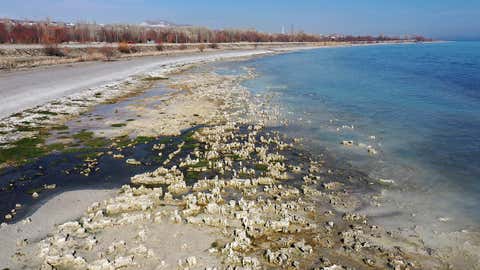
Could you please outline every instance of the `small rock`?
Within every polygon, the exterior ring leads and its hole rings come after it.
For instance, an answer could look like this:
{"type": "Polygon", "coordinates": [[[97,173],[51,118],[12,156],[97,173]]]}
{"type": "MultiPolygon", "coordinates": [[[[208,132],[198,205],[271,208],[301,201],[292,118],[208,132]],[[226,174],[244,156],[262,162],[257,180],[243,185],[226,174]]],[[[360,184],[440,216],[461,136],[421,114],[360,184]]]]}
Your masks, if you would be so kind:
{"type": "Polygon", "coordinates": [[[33,198],[35,199],[39,197],[39,194],[36,192],[35,191],[32,195],[32,199],[33,198]]]}
{"type": "Polygon", "coordinates": [[[351,140],[345,140],[341,142],[342,145],[349,146],[353,146],[354,144],[355,143],[351,140]]]}
{"type": "Polygon", "coordinates": [[[115,154],[114,153],[113,158],[117,159],[121,159],[124,158],[124,155],[120,154],[115,154]]]}
{"type": "Polygon", "coordinates": [[[196,265],[197,264],[197,260],[195,256],[190,256],[192,257],[188,257],[186,260],[187,265],[190,267],[192,267],[196,265]]]}
{"type": "Polygon", "coordinates": [[[450,218],[446,217],[439,217],[438,220],[442,222],[446,222],[450,221],[450,218]]]}
{"type": "Polygon", "coordinates": [[[127,164],[134,165],[141,165],[141,162],[134,159],[127,159],[126,162],[127,164]]]}
{"type": "Polygon", "coordinates": [[[395,184],[395,181],[391,179],[378,179],[379,182],[383,184],[395,184]]]}
{"type": "Polygon", "coordinates": [[[51,185],[46,185],[42,186],[45,188],[43,189],[52,190],[56,188],[56,184],[49,184],[51,185]]]}
{"type": "Polygon", "coordinates": [[[374,266],[375,265],[375,261],[372,259],[368,258],[364,258],[363,261],[364,263],[370,266],[374,266]]]}

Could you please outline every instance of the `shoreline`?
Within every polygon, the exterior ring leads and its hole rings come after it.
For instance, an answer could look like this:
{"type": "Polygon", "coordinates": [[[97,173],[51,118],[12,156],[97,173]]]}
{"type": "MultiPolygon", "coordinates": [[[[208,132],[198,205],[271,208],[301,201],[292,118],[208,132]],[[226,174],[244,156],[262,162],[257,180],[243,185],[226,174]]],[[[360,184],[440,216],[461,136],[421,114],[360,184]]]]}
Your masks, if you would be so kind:
{"type": "MultiPolygon", "coordinates": [[[[58,64],[72,64],[80,62],[95,62],[105,60],[105,56],[101,53],[101,48],[105,46],[110,47],[114,49],[114,60],[130,59],[139,57],[152,56],[165,56],[174,55],[179,56],[187,54],[220,51],[250,50],[259,49],[269,50],[277,48],[282,49],[309,47],[340,46],[344,44],[350,44],[367,45],[367,42],[343,42],[329,41],[325,42],[276,42],[254,43],[243,42],[239,43],[219,43],[215,49],[206,47],[207,44],[200,43],[182,44],[164,44],[159,52],[155,44],[131,44],[138,52],[124,54],[119,52],[115,53],[115,48],[119,45],[114,43],[70,44],[59,44],[60,50],[64,50],[66,57],[49,56],[44,53],[44,45],[38,44],[29,45],[27,44],[14,44],[0,45],[0,72],[6,70],[22,70],[46,66],[54,66],[58,64]]],[[[406,40],[400,41],[385,41],[380,43],[385,44],[407,43],[412,41],[406,40]]]]}
{"type": "MultiPolygon", "coordinates": [[[[370,264],[379,266],[384,264],[392,267],[397,265],[410,265],[414,270],[419,266],[415,263],[411,264],[402,254],[388,255],[389,260],[379,255],[370,255],[366,257],[359,255],[355,255],[355,251],[363,254],[363,249],[369,250],[369,247],[356,247],[357,243],[363,245],[362,240],[364,236],[368,238],[368,234],[360,233],[357,230],[365,230],[380,236],[382,240],[386,240],[387,234],[376,228],[371,232],[373,225],[367,224],[366,218],[361,216],[356,216],[354,212],[345,211],[344,209],[353,209],[351,203],[355,206],[356,201],[347,202],[355,198],[348,194],[343,194],[342,187],[349,189],[349,184],[341,182],[340,177],[327,176],[330,174],[330,168],[323,168],[323,163],[316,163],[316,161],[310,161],[310,166],[300,162],[301,165],[292,164],[287,166],[283,169],[275,167],[275,159],[283,160],[280,156],[276,156],[274,151],[266,155],[267,158],[271,153],[272,161],[269,157],[264,160],[268,166],[267,172],[272,174],[268,176],[274,180],[260,179],[257,175],[246,178],[243,176],[238,175],[242,181],[234,177],[231,178],[227,177],[219,182],[215,178],[198,182],[206,185],[195,190],[195,184],[190,183],[184,184],[178,179],[173,179],[166,188],[165,193],[156,189],[151,189],[133,188],[125,187],[121,189],[121,194],[116,196],[118,199],[103,202],[88,213],[91,217],[98,209],[112,209],[116,207],[120,207],[119,213],[123,218],[131,217],[135,217],[135,214],[144,214],[148,212],[155,215],[154,223],[158,222],[170,224],[166,227],[177,226],[173,224],[181,224],[179,230],[183,232],[192,226],[202,228],[206,227],[223,228],[223,224],[204,224],[207,217],[216,218],[219,214],[224,215],[223,218],[232,219],[233,224],[239,221],[237,215],[242,216],[246,213],[246,217],[255,220],[259,218],[258,213],[254,210],[257,208],[249,203],[258,203],[259,207],[263,205],[264,201],[258,201],[257,198],[261,193],[261,197],[277,196],[281,199],[277,201],[273,201],[275,207],[279,207],[288,215],[296,215],[290,211],[287,204],[292,203],[292,207],[298,211],[306,211],[305,216],[301,216],[320,227],[302,227],[309,224],[298,223],[292,222],[296,218],[292,216],[288,226],[279,224],[288,236],[296,237],[297,233],[288,227],[307,229],[331,239],[325,242],[321,239],[317,239],[319,242],[312,242],[304,237],[303,241],[299,238],[295,238],[296,241],[291,242],[291,248],[288,248],[289,239],[286,247],[280,247],[273,245],[270,241],[265,241],[264,245],[268,245],[272,250],[267,251],[267,255],[257,252],[252,254],[249,250],[253,247],[250,247],[252,241],[257,241],[256,235],[255,231],[248,231],[248,225],[236,227],[239,231],[234,232],[230,231],[225,235],[217,246],[211,248],[218,250],[211,253],[216,257],[228,255],[226,261],[221,262],[226,264],[256,268],[266,262],[272,267],[286,266],[291,265],[294,269],[312,263],[324,267],[335,267],[326,269],[339,269],[341,262],[361,268],[368,268],[370,264]],[[228,205],[227,200],[218,202],[215,198],[206,205],[193,201],[192,197],[188,193],[183,197],[170,198],[164,193],[177,194],[175,193],[184,194],[185,189],[193,189],[192,193],[196,196],[207,196],[209,199],[208,194],[216,194],[216,187],[221,190],[220,198],[233,191],[226,190],[221,181],[225,181],[224,184],[240,193],[235,196],[236,200],[235,207],[231,208],[228,205]],[[136,200],[153,195],[157,196],[162,193],[160,204],[154,199],[152,208],[148,207],[146,212],[141,206],[138,210],[131,199],[136,200]],[[296,185],[290,186],[283,178],[283,172],[295,175],[304,175],[303,181],[303,185],[297,186],[296,185]],[[340,255],[345,247],[345,245],[339,247],[337,241],[344,241],[346,238],[352,246],[354,254],[340,255]],[[319,245],[321,250],[326,249],[332,249],[332,253],[322,254],[322,262],[311,261],[312,254],[317,254],[319,245]],[[311,201],[323,205],[320,209],[311,209],[308,204],[305,206],[303,200],[311,201]],[[310,220],[309,211],[314,211],[321,220],[310,220]],[[337,239],[332,231],[337,232],[338,229],[344,239],[337,239]],[[195,218],[199,211],[201,215],[206,215],[201,222],[195,218]],[[325,205],[333,205],[333,209],[327,211],[323,213],[325,205]],[[333,178],[339,181],[325,182],[325,175],[328,178],[333,178]],[[279,260],[280,256],[285,256],[295,259],[279,260]],[[242,205],[245,200],[249,208],[245,209],[242,205]],[[345,225],[353,226],[354,230],[349,230],[345,225]],[[322,170],[324,175],[321,176],[315,175],[322,170]],[[119,206],[118,202],[126,202],[126,205],[119,206]],[[216,207],[224,208],[218,212],[216,207]],[[300,204],[300,207],[295,208],[296,203],[300,204]],[[133,207],[134,211],[132,214],[130,207],[133,207]],[[330,240],[334,243],[330,248],[330,240]],[[264,182],[254,182],[254,179],[264,182]],[[160,212],[158,221],[156,216],[160,212]],[[243,197],[240,201],[238,196],[243,197]],[[168,207],[162,206],[164,203],[168,207]],[[245,179],[251,179],[250,182],[245,179]],[[332,214],[328,211],[334,211],[332,214]],[[298,196],[302,193],[302,197],[298,196]],[[246,230],[245,234],[242,230],[246,230]],[[245,253],[249,255],[241,255],[245,253]],[[331,254],[338,254],[334,256],[331,254]]],[[[259,100],[252,100],[252,97],[241,88],[238,88],[238,78],[215,76],[208,77],[208,73],[202,73],[200,76],[188,75],[177,80],[172,78],[174,82],[169,82],[170,86],[192,90],[191,96],[204,97],[215,100],[222,100],[220,104],[221,108],[217,111],[210,108],[203,112],[199,112],[195,110],[195,106],[188,102],[179,110],[167,111],[167,117],[173,117],[178,119],[180,114],[184,114],[189,111],[188,115],[199,113],[203,122],[212,124],[211,127],[204,128],[187,140],[183,140],[187,145],[194,144],[196,148],[200,147],[200,157],[209,153],[214,156],[214,151],[208,152],[208,149],[218,149],[218,151],[232,151],[228,148],[223,149],[223,147],[233,147],[234,142],[229,142],[230,137],[237,138],[238,142],[245,142],[247,147],[248,145],[246,138],[250,141],[250,136],[255,137],[254,141],[257,147],[262,148],[271,143],[281,151],[284,146],[288,150],[296,142],[283,141],[284,139],[276,135],[263,132],[265,122],[276,121],[268,115],[271,111],[257,107],[265,101],[259,100]],[[211,113],[211,109],[214,113],[214,117],[206,118],[207,113],[211,113]],[[223,142],[226,139],[225,145],[217,145],[217,141],[223,142]],[[235,92],[238,96],[232,96],[231,92],[235,92]],[[242,127],[241,122],[249,127],[242,127]],[[240,102],[234,99],[240,97],[240,102]],[[260,135],[267,137],[262,139],[260,135]],[[204,144],[211,147],[203,147],[204,144]],[[242,108],[246,106],[245,112],[242,108]],[[246,118],[242,115],[247,114],[246,118]],[[192,144],[191,140],[196,141],[192,144]],[[231,86],[233,90],[229,89],[231,86]]],[[[85,238],[76,231],[79,225],[69,222],[68,226],[64,226],[54,234],[54,238],[50,237],[44,240],[52,245],[44,258],[51,264],[66,265],[72,267],[80,267],[84,265],[79,256],[69,258],[68,247],[61,246],[56,242],[58,237],[68,232],[72,235],[77,244],[84,245],[80,240],[85,238]],[[54,254],[61,253],[52,257],[50,253],[54,254]]],[[[131,259],[128,254],[139,252],[135,256],[143,258],[140,263],[151,263],[152,258],[149,253],[157,254],[160,250],[152,250],[155,248],[148,246],[149,241],[140,235],[142,231],[128,225],[128,222],[124,224],[120,221],[119,223],[113,226],[125,226],[139,235],[132,237],[144,245],[147,249],[141,251],[133,247],[129,246],[130,250],[125,253],[119,250],[114,251],[113,255],[119,255],[110,259],[99,261],[90,261],[87,253],[83,259],[88,263],[92,262],[105,265],[113,264],[121,262],[120,257],[125,259],[124,262],[127,268],[132,266],[136,263],[136,259],[131,259]]],[[[412,249],[411,244],[404,246],[405,243],[395,237],[387,241],[401,241],[396,243],[402,243],[402,253],[412,253],[416,259],[426,263],[432,263],[430,267],[438,263],[435,258],[431,258],[422,251],[421,243],[415,243],[416,248],[412,249]],[[419,248],[421,253],[417,254],[419,248]]],[[[203,257],[201,252],[195,258],[187,257],[182,259],[178,266],[181,267],[198,268],[205,263],[208,265],[220,265],[220,262],[214,260],[208,256],[203,257]]],[[[139,181],[133,181],[134,184],[151,184],[155,185],[156,181],[162,182],[168,179],[167,174],[160,173],[159,178],[148,174],[140,177],[133,177],[139,181]]],[[[156,225],[152,225],[152,217],[142,216],[139,221],[144,230],[147,234],[151,234],[156,225]]],[[[173,159],[173,163],[168,165],[169,166],[183,162],[187,162],[187,166],[196,167],[194,161],[187,161],[187,157],[180,157],[180,160],[176,160],[175,155],[170,158],[170,154],[168,159],[173,159]],[[189,166],[189,162],[193,162],[189,166]]],[[[159,261],[155,261],[161,265],[163,261],[169,266],[173,266],[171,261],[178,262],[172,259],[173,254],[166,254],[165,260],[159,261]]],[[[188,96],[179,95],[177,99],[169,105],[173,106],[177,105],[188,100],[188,96]]],[[[111,239],[108,233],[108,227],[105,231],[104,239],[97,239],[97,241],[104,241],[109,242],[111,239]]],[[[23,253],[25,249],[28,255],[30,244],[26,243],[26,247],[21,243],[20,248],[23,253]]],[[[129,124],[119,129],[126,131],[130,128],[134,128],[139,127],[132,124],[129,128],[129,124]]],[[[275,220],[280,217],[279,222],[283,222],[281,217],[276,216],[276,213],[271,213],[270,219],[275,220]]],[[[290,157],[282,152],[284,162],[291,161],[290,157]]],[[[270,237],[276,237],[278,232],[265,232],[270,237]]],[[[182,121],[171,122],[178,127],[182,127],[182,121]]],[[[80,223],[80,227],[85,227],[90,221],[83,221],[80,223]]],[[[262,224],[269,230],[273,228],[273,224],[268,225],[262,224]]],[[[223,234],[218,231],[213,235],[216,238],[223,234]]],[[[206,236],[204,231],[196,231],[199,235],[206,236]]],[[[106,221],[105,217],[98,217],[98,221],[102,220],[106,221]]],[[[255,222],[250,225],[258,229],[255,222]]],[[[263,167],[254,168],[259,171],[263,167]]],[[[184,147],[178,145],[178,150],[184,147]]],[[[173,174],[176,174],[175,170],[171,169],[173,174]]],[[[245,174],[250,173],[247,168],[245,174]]],[[[109,217],[115,219],[116,215],[109,217]]],[[[381,245],[389,246],[382,242],[381,245]]],[[[147,121],[151,123],[152,118],[147,121]]],[[[245,149],[249,149],[243,147],[239,150],[245,149]]],[[[103,247],[105,251],[108,247],[103,247]]],[[[178,247],[181,251],[183,247],[178,247]]],[[[158,117],[154,120],[159,121],[158,117]]],[[[215,243],[219,240],[214,239],[215,243]]],[[[33,256],[34,252],[29,254],[33,256]]],[[[244,168],[238,167],[239,170],[244,168]]],[[[372,241],[370,238],[367,242],[372,241]]],[[[209,164],[205,167],[209,168],[209,164]]],[[[299,180],[301,184],[303,180],[299,180]]],[[[145,201],[149,204],[149,200],[145,201]]],[[[252,166],[252,164],[246,166],[252,166]]]]}

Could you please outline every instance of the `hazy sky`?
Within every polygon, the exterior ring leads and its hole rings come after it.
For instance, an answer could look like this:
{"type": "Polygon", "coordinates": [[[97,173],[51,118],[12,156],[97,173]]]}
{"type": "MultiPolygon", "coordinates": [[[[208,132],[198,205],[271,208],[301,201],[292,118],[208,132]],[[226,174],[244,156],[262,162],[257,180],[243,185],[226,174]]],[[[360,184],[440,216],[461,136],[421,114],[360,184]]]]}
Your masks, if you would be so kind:
{"type": "Polygon", "coordinates": [[[376,34],[382,33],[390,35],[411,34],[420,34],[436,38],[461,38],[480,39],[480,0],[289,0],[213,0],[209,1],[191,0],[83,0],[29,0],[25,1],[9,0],[0,0],[0,17],[43,19],[49,17],[56,20],[71,21],[95,21],[99,23],[110,23],[115,22],[138,23],[148,19],[163,19],[183,24],[201,25],[216,28],[246,28],[253,27],[262,31],[280,32],[283,24],[288,30],[293,23],[296,29],[314,33],[376,34]]]}

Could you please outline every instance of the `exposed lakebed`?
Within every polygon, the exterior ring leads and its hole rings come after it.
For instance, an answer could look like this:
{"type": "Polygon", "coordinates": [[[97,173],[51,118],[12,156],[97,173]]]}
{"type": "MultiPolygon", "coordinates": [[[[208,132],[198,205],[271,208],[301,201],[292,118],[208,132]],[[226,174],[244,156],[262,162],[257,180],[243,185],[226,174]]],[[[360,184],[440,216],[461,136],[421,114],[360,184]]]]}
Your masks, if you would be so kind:
{"type": "MultiPolygon", "coordinates": [[[[158,237],[159,231],[155,229],[158,224],[180,224],[197,228],[208,226],[217,229],[216,240],[208,251],[227,265],[257,268],[264,265],[299,268],[306,266],[367,268],[372,266],[396,268],[405,266],[419,268],[442,264],[437,257],[433,257],[418,235],[409,235],[405,238],[367,222],[369,217],[359,214],[363,209],[375,206],[390,182],[373,179],[343,161],[331,156],[324,148],[311,151],[310,145],[277,131],[289,131],[280,126],[291,123],[278,121],[278,110],[268,104],[271,96],[253,92],[254,97],[238,83],[253,77],[251,69],[243,67],[239,75],[230,71],[224,76],[212,73],[212,69],[208,67],[185,74],[179,81],[173,78],[169,85],[173,89],[183,89],[185,96],[177,95],[175,102],[163,101],[164,92],[148,91],[115,103],[98,106],[65,124],[66,128],[51,134],[50,144],[62,139],[69,144],[70,150],[41,157],[34,162],[4,172],[3,176],[17,178],[16,183],[26,183],[18,189],[25,202],[15,219],[24,216],[44,200],[58,192],[85,187],[114,188],[131,182],[131,186],[123,186],[116,197],[94,204],[80,220],[68,222],[58,227],[52,235],[40,241],[41,253],[34,249],[36,243],[20,242],[24,248],[14,256],[19,263],[27,265],[55,265],[69,267],[82,267],[90,265],[144,265],[148,268],[158,266],[161,258],[153,255],[166,252],[145,235],[158,237]],[[156,126],[173,125],[184,132],[168,131],[178,135],[151,137],[129,132],[133,130],[141,131],[156,126]],[[126,233],[122,235],[126,249],[116,250],[114,240],[118,240],[115,232],[120,229],[126,233]],[[35,200],[28,196],[28,191],[40,187],[39,198],[35,200]],[[19,172],[27,173],[34,178],[22,180],[19,172]],[[131,108],[145,108],[144,113],[132,112],[131,108]],[[107,259],[98,260],[97,254],[105,254],[107,259]],[[140,242],[146,246],[135,247],[140,242]],[[49,189],[54,183],[55,189],[49,189]]],[[[197,265],[197,258],[178,259],[179,267],[197,265]]],[[[385,219],[398,214],[391,212],[381,216],[385,219]]],[[[207,253],[204,246],[200,253],[207,253]]]]}

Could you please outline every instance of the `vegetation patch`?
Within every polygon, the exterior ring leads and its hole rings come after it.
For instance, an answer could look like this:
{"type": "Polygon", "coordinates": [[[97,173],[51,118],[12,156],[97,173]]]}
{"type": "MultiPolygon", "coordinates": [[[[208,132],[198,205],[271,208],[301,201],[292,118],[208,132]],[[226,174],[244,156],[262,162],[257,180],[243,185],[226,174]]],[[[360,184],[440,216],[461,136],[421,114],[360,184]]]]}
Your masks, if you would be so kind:
{"type": "Polygon", "coordinates": [[[146,77],[141,80],[146,81],[153,81],[164,80],[168,80],[168,78],[167,77],[159,76],[148,76],[150,77],[146,77]]]}
{"type": "Polygon", "coordinates": [[[126,123],[115,123],[110,125],[112,126],[110,127],[116,127],[117,128],[126,126],[126,123]]]}
{"type": "Polygon", "coordinates": [[[34,189],[30,189],[26,191],[27,194],[32,195],[34,193],[39,193],[44,190],[42,189],[44,188],[32,188],[34,189]]]}
{"type": "Polygon", "coordinates": [[[35,113],[39,114],[50,115],[58,115],[58,113],[50,111],[44,110],[40,111],[36,111],[35,113]]]}
{"type": "Polygon", "coordinates": [[[54,130],[67,130],[69,129],[68,126],[64,125],[58,125],[60,126],[55,126],[50,129],[54,130]]]}
{"type": "Polygon", "coordinates": [[[147,143],[151,142],[155,140],[155,137],[141,136],[139,136],[135,138],[133,142],[135,143],[133,144],[147,143]]]}
{"type": "Polygon", "coordinates": [[[133,145],[152,142],[153,141],[157,139],[154,137],[143,136],[139,136],[134,139],[130,139],[128,135],[124,135],[115,138],[114,141],[115,142],[117,147],[126,147],[130,145],[131,144],[133,145]]]}
{"type": "Polygon", "coordinates": [[[11,162],[23,162],[29,159],[38,157],[46,153],[46,151],[43,147],[39,146],[45,142],[42,138],[33,137],[31,138],[27,138],[21,139],[13,143],[12,147],[8,148],[0,149],[0,163],[11,162]]]}
{"type": "Polygon", "coordinates": [[[185,174],[185,179],[186,177],[187,181],[198,180],[200,178],[200,174],[199,172],[191,171],[187,171],[186,176],[185,174]]]}
{"type": "Polygon", "coordinates": [[[208,165],[208,161],[206,160],[201,160],[197,163],[189,166],[190,168],[194,168],[207,167],[208,165]]]}
{"type": "Polygon", "coordinates": [[[187,150],[192,150],[200,146],[200,144],[198,143],[187,143],[182,147],[187,150]]]}
{"type": "Polygon", "coordinates": [[[48,44],[44,47],[44,51],[45,55],[50,56],[62,57],[66,56],[65,52],[56,44],[48,44]]]}
{"type": "Polygon", "coordinates": [[[260,171],[267,171],[268,169],[268,165],[258,163],[254,165],[254,169],[260,171]]]}
{"type": "Polygon", "coordinates": [[[38,128],[26,125],[18,125],[17,127],[16,125],[16,130],[20,132],[27,132],[34,131],[38,130],[38,128]]]}
{"type": "Polygon", "coordinates": [[[73,135],[72,137],[77,140],[82,144],[88,147],[95,148],[101,148],[105,147],[109,144],[109,140],[106,139],[102,137],[95,137],[93,132],[84,130],[83,130],[78,133],[73,135]]]}
{"type": "Polygon", "coordinates": [[[61,143],[56,143],[52,144],[46,145],[46,149],[48,152],[55,151],[61,151],[65,149],[66,145],[61,143]]]}

